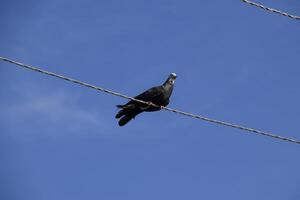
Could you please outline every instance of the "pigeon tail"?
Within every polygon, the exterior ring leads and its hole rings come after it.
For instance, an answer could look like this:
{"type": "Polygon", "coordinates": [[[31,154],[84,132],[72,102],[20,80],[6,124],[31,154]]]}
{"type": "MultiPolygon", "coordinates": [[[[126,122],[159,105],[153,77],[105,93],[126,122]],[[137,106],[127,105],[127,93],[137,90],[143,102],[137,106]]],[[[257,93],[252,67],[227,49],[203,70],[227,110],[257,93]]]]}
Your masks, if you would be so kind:
{"type": "Polygon", "coordinates": [[[116,115],[115,118],[117,119],[123,116],[124,114],[124,110],[120,110],[116,115]]]}
{"type": "Polygon", "coordinates": [[[118,121],[119,126],[123,126],[129,122],[132,118],[132,116],[126,115],[125,116],[121,118],[119,122],[118,121]]]}
{"type": "Polygon", "coordinates": [[[124,105],[116,105],[116,107],[121,109],[123,110],[121,110],[116,114],[115,118],[117,119],[123,116],[124,115],[125,115],[124,111],[123,107],[124,109],[124,105]]]}

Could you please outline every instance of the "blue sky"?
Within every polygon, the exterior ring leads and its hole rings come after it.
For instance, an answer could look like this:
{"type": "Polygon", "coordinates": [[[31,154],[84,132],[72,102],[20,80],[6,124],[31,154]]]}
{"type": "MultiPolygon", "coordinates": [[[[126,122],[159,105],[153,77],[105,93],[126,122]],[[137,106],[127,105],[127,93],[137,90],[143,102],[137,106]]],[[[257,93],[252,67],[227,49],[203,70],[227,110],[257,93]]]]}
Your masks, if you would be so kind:
{"type": "MultiPolygon", "coordinates": [[[[300,30],[298,21],[267,12],[247,5],[237,0],[224,1],[166,0],[141,1],[136,0],[118,1],[97,1],[93,0],[77,1],[36,1],[32,0],[22,1],[2,1],[0,9],[1,30],[0,35],[0,55],[7,57],[133,96],[152,86],[162,83],[172,71],[178,74],[170,107],[187,111],[276,133],[287,137],[300,138],[299,117],[300,113],[299,74],[300,30]]],[[[300,150],[298,145],[246,133],[239,130],[214,125],[164,111],[142,114],[123,128],[118,126],[114,116],[117,111],[114,105],[124,103],[125,100],[32,72],[1,62],[0,67],[0,78],[2,86],[0,92],[0,164],[0,197],[6,200],[61,200],[104,199],[108,200],[123,199],[242,199],[299,200],[300,170],[300,150]]],[[[278,1],[264,0],[264,4],[295,14],[300,14],[300,4],[298,0],[278,1]]]]}

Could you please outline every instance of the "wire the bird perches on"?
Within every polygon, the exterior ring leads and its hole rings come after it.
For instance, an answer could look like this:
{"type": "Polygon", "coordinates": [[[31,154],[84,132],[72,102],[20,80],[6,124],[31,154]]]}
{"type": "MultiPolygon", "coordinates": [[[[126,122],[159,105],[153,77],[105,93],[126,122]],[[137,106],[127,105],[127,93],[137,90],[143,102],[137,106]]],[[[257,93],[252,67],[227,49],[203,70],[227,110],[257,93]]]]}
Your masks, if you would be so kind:
{"type": "Polygon", "coordinates": [[[251,1],[245,0],[240,0],[243,2],[256,7],[263,9],[267,11],[273,12],[279,14],[293,19],[300,20],[300,17],[298,16],[292,15],[285,12],[282,12],[282,11],[271,8],[265,6],[251,1]]]}
{"type": "Polygon", "coordinates": [[[289,142],[293,143],[300,144],[300,140],[285,137],[271,133],[262,131],[255,129],[222,121],[209,118],[203,116],[174,109],[166,107],[162,107],[157,105],[152,104],[151,102],[147,102],[139,100],[129,96],[106,89],[102,87],[95,86],[78,80],[61,75],[28,65],[9,59],[8,58],[0,57],[0,60],[7,62],[26,69],[38,72],[58,78],[74,83],[103,92],[116,96],[131,100],[142,103],[158,107],[160,107],[165,110],[173,112],[179,114],[197,119],[202,120],[216,124],[217,124],[238,129],[252,133],[269,137],[289,142]]]}

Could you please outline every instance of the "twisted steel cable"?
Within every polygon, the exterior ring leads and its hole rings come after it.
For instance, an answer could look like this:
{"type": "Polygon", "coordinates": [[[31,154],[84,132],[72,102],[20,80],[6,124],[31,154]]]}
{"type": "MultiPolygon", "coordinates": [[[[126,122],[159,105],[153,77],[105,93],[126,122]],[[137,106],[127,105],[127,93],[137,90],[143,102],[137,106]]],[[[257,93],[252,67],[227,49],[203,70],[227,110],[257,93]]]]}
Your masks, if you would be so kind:
{"type": "Polygon", "coordinates": [[[263,9],[267,11],[268,11],[282,15],[293,19],[300,20],[300,17],[299,16],[288,14],[290,13],[282,12],[282,11],[271,8],[265,6],[251,1],[245,0],[240,0],[243,2],[250,5],[263,9]]]}
{"type": "Polygon", "coordinates": [[[61,79],[74,83],[78,84],[82,86],[94,89],[103,92],[116,96],[142,103],[157,107],[161,107],[162,109],[182,115],[194,118],[199,120],[203,120],[212,123],[225,126],[242,130],[251,133],[269,137],[280,140],[293,143],[300,144],[300,140],[285,137],[268,132],[263,131],[239,125],[234,124],[227,122],[213,119],[199,115],[170,108],[156,105],[150,102],[147,102],[140,100],[134,98],[117,92],[106,89],[102,87],[92,85],[75,79],[58,74],[35,67],[18,62],[7,58],[1,57],[0,56],[0,60],[4,61],[5,62],[10,63],[23,68],[34,71],[61,79]]]}

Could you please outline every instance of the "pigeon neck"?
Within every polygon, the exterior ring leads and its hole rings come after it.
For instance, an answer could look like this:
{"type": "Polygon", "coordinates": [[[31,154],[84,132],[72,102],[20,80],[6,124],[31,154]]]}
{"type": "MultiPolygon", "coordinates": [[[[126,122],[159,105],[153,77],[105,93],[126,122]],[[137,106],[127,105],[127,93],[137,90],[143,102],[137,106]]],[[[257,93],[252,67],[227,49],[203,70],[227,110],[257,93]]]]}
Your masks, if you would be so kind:
{"type": "Polygon", "coordinates": [[[170,92],[171,93],[172,93],[174,82],[171,80],[167,80],[163,85],[164,89],[170,92]]]}
{"type": "Polygon", "coordinates": [[[163,86],[165,87],[169,87],[174,85],[174,80],[168,79],[164,82],[163,86]]]}

